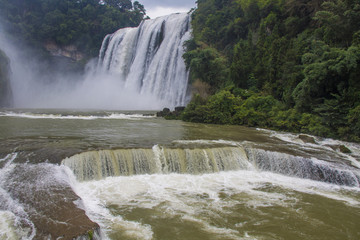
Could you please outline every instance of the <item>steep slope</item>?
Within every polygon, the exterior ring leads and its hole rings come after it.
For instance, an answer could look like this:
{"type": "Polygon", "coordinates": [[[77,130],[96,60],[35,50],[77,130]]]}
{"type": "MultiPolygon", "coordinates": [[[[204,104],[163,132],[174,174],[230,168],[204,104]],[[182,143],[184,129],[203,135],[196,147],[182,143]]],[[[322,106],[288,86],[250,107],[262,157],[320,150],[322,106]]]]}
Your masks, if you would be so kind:
{"type": "Polygon", "coordinates": [[[0,50],[0,107],[10,107],[12,102],[12,94],[9,75],[10,74],[9,61],[8,57],[6,56],[4,52],[0,50]]]}

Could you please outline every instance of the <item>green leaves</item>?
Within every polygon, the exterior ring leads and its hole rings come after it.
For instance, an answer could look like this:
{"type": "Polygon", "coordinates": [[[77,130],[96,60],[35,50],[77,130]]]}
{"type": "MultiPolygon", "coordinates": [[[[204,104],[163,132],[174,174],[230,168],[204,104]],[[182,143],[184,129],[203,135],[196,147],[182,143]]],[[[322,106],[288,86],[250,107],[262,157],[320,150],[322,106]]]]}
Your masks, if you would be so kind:
{"type": "Polygon", "coordinates": [[[183,57],[184,57],[187,68],[190,68],[191,78],[193,80],[199,79],[203,82],[207,83],[215,89],[219,89],[224,86],[228,76],[227,62],[225,58],[219,54],[217,50],[213,48],[206,48],[204,49],[198,49],[185,53],[183,57]]]}
{"type": "Polygon", "coordinates": [[[46,42],[50,40],[55,42],[60,45],[76,44],[81,50],[86,52],[91,56],[96,56],[101,45],[102,40],[106,34],[112,33],[118,29],[124,27],[133,27],[138,25],[143,19],[145,15],[145,8],[138,2],[132,4],[131,0],[111,0],[107,1],[103,4],[96,0],[43,0],[21,1],[0,0],[1,9],[0,10],[1,15],[7,20],[18,37],[24,38],[30,42],[46,42]],[[90,38],[85,36],[92,36],[90,38]]]}
{"type": "Polygon", "coordinates": [[[297,108],[301,110],[309,110],[313,109],[312,104],[315,102],[311,99],[332,98],[332,94],[341,93],[349,84],[349,77],[351,72],[355,71],[359,64],[360,58],[360,48],[356,46],[352,46],[347,49],[343,49],[331,47],[323,42],[321,41],[313,41],[312,43],[310,52],[305,53],[302,58],[304,79],[295,87],[293,94],[297,108]]]}
{"type": "Polygon", "coordinates": [[[192,109],[196,109],[205,116],[198,115],[197,121],[214,123],[241,124],[251,126],[258,126],[291,131],[300,131],[318,135],[360,140],[360,126],[355,122],[359,120],[360,86],[360,4],[358,0],[240,0],[232,1],[198,0],[198,7],[194,13],[192,22],[194,38],[191,42],[184,57],[193,79],[208,83],[211,87],[210,92],[216,94],[198,104],[191,103],[192,109]],[[224,89],[229,90],[233,97],[225,97],[224,89]],[[242,94],[246,91],[251,94],[242,94]],[[223,103],[224,108],[219,107],[223,103]]]}

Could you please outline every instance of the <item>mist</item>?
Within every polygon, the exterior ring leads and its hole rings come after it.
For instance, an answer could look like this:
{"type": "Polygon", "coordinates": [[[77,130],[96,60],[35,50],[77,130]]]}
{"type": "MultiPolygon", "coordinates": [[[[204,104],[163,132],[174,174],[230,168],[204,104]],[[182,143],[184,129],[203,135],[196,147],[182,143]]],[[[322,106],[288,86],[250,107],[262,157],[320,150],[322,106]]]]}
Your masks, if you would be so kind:
{"type": "Polygon", "coordinates": [[[108,42],[102,46],[100,57],[89,61],[82,71],[74,71],[60,61],[49,61],[39,57],[29,48],[25,44],[21,44],[8,38],[9,34],[3,33],[0,37],[1,48],[10,59],[11,73],[11,84],[13,95],[14,108],[34,108],[41,109],[45,108],[78,109],[148,110],[159,110],[165,107],[172,108],[185,105],[188,101],[188,72],[182,59],[183,51],[183,42],[190,38],[189,27],[190,16],[184,14],[175,14],[143,22],[139,28],[122,29],[112,34],[107,36],[108,42]],[[159,36],[164,37],[159,42],[159,36]]]}
{"type": "Polygon", "coordinates": [[[142,94],[128,89],[124,89],[124,84],[119,77],[113,74],[100,73],[96,71],[97,60],[93,59],[88,63],[83,72],[63,72],[67,69],[58,63],[50,63],[45,61],[34,55],[34,51],[23,44],[8,38],[9,35],[4,32],[3,26],[0,31],[0,47],[10,59],[11,76],[10,76],[13,95],[13,108],[50,108],[73,109],[103,109],[126,110],[155,110],[160,109],[167,104],[157,100],[154,96],[142,94]],[[15,47],[13,42],[17,43],[15,47]]]}

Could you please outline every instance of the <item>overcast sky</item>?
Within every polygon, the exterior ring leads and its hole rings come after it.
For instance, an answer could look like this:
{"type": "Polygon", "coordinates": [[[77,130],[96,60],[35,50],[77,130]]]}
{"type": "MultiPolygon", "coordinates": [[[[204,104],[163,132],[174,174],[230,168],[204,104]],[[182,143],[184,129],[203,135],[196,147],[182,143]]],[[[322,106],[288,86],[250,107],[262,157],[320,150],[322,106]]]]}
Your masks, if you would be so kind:
{"type": "Polygon", "coordinates": [[[187,12],[192,8],[196,6],[195,2],[197,1],[195,0],[137,0],[145,7],[147,15],[151,18],[153,19],[157,17],[179,12],[187,12]]]}

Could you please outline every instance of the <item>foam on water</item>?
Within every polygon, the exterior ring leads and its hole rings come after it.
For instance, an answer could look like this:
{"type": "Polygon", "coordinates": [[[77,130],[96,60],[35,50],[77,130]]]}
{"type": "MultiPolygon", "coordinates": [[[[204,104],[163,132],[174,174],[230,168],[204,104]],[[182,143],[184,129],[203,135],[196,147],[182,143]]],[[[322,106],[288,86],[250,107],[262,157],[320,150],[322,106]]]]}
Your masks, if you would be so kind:
{"type": "Polygon", "coordinates": [[[101,115],[73,115],[51,114],[32,113],[28,112],[22,113],[17,112],[13,112],[9,111],[10,112],[4,112],[0,113],[0,117],[13,117],[18,118],[39,119],[51,119],[72,120],[89,120],[104,119],[125,120],[137,120],[147,118],[152,118],[156,116],[152,115],[135,114],[113,113],[109,113],[101,115]]]}
{"type": "Polygon", "coordinates": [[[0,239],[33,239],[36,233],[35,225],[30,220],[28,215],[24,209],[24,206],[11,196],[9,192],[4,189],[5,188],[4,184],[8,184],[5,179],[6,179],[8,175],[13,169],[15,165],[13,163],[17,156],[17,153],[11,153],[6,156],[2,159],[0,159],[0,162],[5,162],[5,165],[0,170],[0,239]]]}
{"type": "MultiPolygon", "coordinates": [[[[111,234],[119,228],[129,234],[133,233],[135,228],[141,239],[151,239],[153,234],[152,227],[140,221],[131,221],[125,220],[120,216],[112,213],[109,208],[113,207],[131,209],[135,208],[146,209],[161,209],[162,217],[169,218],[179,217],[185,221],[196,223],[205,232],[222,235],[225,239],[240,239],[244,237],[253,237],[246,233],[242,235],[236,230],[229,228],[216,226],[206,217],[200,217],[225,213],[238,205],[245,205],[252,210],[263,207],[283,207],[291,209],[293,205],[300,201],[294,193],[297,192],[321,196],[343,202],[348,205],[356,208],[360,207],[359,199],[343,193],[348,191],[360,194],[360,189],[334,185],[305,179],[292,178],[268,172],[246,171],[241,171],[223,172],[200,175],[177,174],[157,175],[141,175],[125,177],[109,177],[100,181],[76,182],[76,192],[84,201],[88,213],[92,220],[98,222],[107,234],[111,234]],[[263,187],[270,188],[280,188],[280,190],[270,191],[262,191],[263,187]],[[230,196],[241,196],[234,199],[230,196]]],[[[241,222],[236,226],[241,227],[241,222]]]]}
{"type": "Polygon", "coordinates": [[[13,212],[7,211],[0,211],[0,239],[14,240],[21,239],[27,239],[28,234],[30,233],[26,230],[28,229],[23,229],[19,227],[15,227],[17,224],[17,216],[12,213],[13,212]]]}

